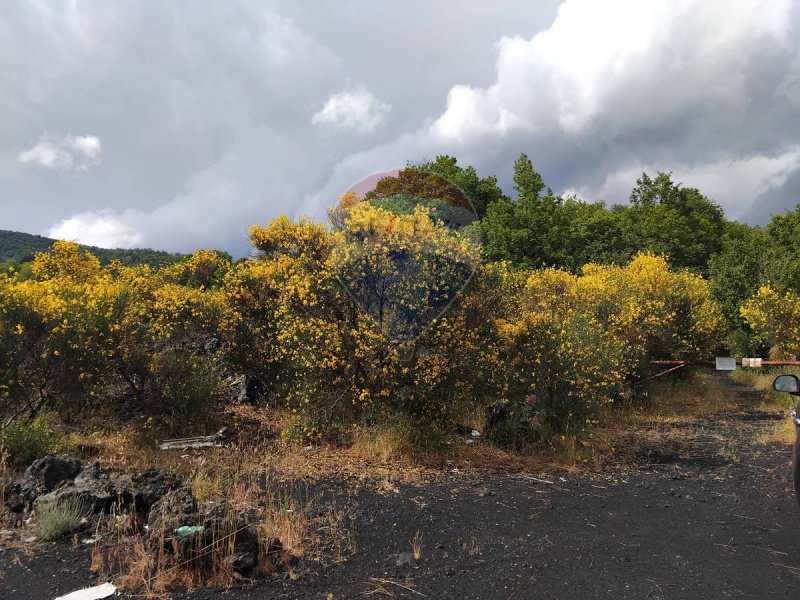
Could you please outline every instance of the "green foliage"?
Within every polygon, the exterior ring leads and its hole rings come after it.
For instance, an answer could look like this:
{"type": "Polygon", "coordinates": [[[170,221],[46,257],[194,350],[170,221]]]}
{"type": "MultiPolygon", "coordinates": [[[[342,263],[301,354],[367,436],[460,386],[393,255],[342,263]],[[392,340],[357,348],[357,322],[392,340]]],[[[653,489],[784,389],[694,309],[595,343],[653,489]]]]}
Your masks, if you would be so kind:
{"type": "Polygon", "coordinates": [[[33,278],[32,261],[26,262],[18,262],[14,260],[10,260],[5,262],[0,262],[0,274],[4,274],[14,278],[15,280],[22,281],[33,278]]]}
{"type": "MultiPolygon", "coordinates": [[[[452,223],[453,219],[457,219],[461,211],[454,211],[452,207],[444,201],[437,199],[430,199],[418,198],[409,194],[399,194],[397,195],[373,199],[368,202],[373,206],[396,215],[410,215],[419,207],[425,208],[431,218],[448,225],[452,223]]],[[[469,222],[474,220],[468,216],[469,222]]]]}
{"type": "Polygon", "coordinates": [[[40,415],[31,421],[18,420],[5,427],[0,433],[0,440],[7,451],[11,462],[18,466],[26,466],[36,459],[49,453],[59,438],[57,434],[52,428],[50,418],[45,415],[40,415]]]}
{"type": "MultiPolygon", "coordinates": [[[[727,221],[720,207],[697,190],[677,184],[668,173],[640,176],[625,207],[554,195],[524,153],[514,164],[515,199],[504,196],[494,177],[483,177],[446,155],[380,180],[364,202],[350,193],[331,214],[331,227],[282,217],[250,231],[255,255],[235,262],[227,254],[205,249],[186,257],[143,251],[89,251],[74,244],[0,231],[0,327],[0,409],[3,413],[57,411],[65,419],[120,396],[136,411],[157,416],[177,428],[208,415],[225,396],[224,378],[232,373],[256,377],[263,385],[263,397],[292,413],[286,439],[341,442],[358,426],[401,422],[416,445],[436,447],[459,419],[501,401],[511,416],[491,434],[497,443],[519,443],[559,433],[579,435],[592,424],[596,408],[617,398],[628,381],[638,378],[652,358],[709,359],[726,333],[728,348],[747,354],[763,353],[763,343],[784,354],[799,351],[800,297],[800,207],[778,216],[764,229],[727,221]],[[162,268],[123,263],[151,259],[162,268]],[[470,219],[459,221],[456,209],[469,212],[470,219]]],[[[36,420],[7,427],[2,440],[20,463],[45,452],[52,444],[51,431],[36,420]]]]}
{"type": "Polygon", "coordinates": [[[70,497],[58,502],[39,502],[36,507],[39,534],[43,539],[54,541],[79,530],[85,517],[90,513],[89,509],[79,497],[70,497]]]}
{"type": "Polygon", "coordinates": [[[765,231],[759,228],[753,228],[736,223],[728,223],[722,241],[722,250],[714,255],[709,262],[709,280],[711,292],[721,309],[730,327],[728,347],[739,354],[747,356],[760,354],[762,350],[752,332],[740,315],[740,308],[746,300],[755,294],[763,280],[768,257],[769,246],[765,231]]]}
{"type": "Polygon", "coordinates": [[[672,266],[678,268],[687,268],[706,275],[710,258],[721,249],[726,220],[722,209],[715,203],[704,196],[696,188],[685,188],[673,182],[670,174],[659,172],[654,179],[643,173],[630,195],[631,207],[623,213],[633,237],[632,242],[637,251],[644,251],[667,256],[672,266]]]}
{"type": "Polygon", "coordinates": [[[224,393],[223,374],[213,358],[197,353],[191,349],[170,347],[155,354],[150,363],[146,389],[144,395],[154,414],[168,418],[174,430],[179,430],[187,423],[197,424],[208,418],[210,409],[222,399],[224,393]]]}
{"type": "Polygon", "coordinates": [[[490,206],[483,224],[486,241],[486,256],[496,260],[508,260],[517,265],[529,268],[556,267],[577,272],[584,263],[620,264],[628,261],[637,253],[641,251],[666,255],[673,268],[688,268],[703,274],[707,273],[709,260],[721,247],[726,223],[722,209],[693,188],[684,188],[672,182],[669,173],[659,173],[654,179],[643,173],[631,195],[631,205],[608,208],[602,203],[587,203],[574,198],[562,198],[544,192],[545,184],[524,153],[515,163],[515,186],[518,196],[516,200],[499,201],[490,206]]]}
{"type": "Polygon", "coordinates": [[[227,274],[231,269],[233,262],[232,257],[227,253],[219,251],[206,249],[197,251],[191,255],[183,258],[174,264],[162,269],[161,274],[166,280],[185,286],[207,289],[217,289],[221,287],[227,274]]]}
{"type": "Polygon", "coordinates": [[[485,434],[492,443],[501,446],[515,446],[532,442],[536,439],[539,422],[538,416],[534,412],[534,408],[531,402],[521,397],[517,397],[512,401],[497,404],[490,408],[485,434]]]}
{"type": "Polygon", "coordinates": [[[764,276],[765,280],[772,283],[782,290],[789,290],[800,292],[800,241],[800,203],[794,209],[781,215],[774,215],[766,228],[768,258],[764,276]]]}
{"type": "MultiPolygon", "coordinates": [[[[519,157],[514,164],[514,186],[520,200],[534,200],[542,196],[545,189],[545,184],[540,174],[535,170],[531,161],[526,154],[521,153],[519,157]]],[[[548,195],[553,195],[551,194],[548,189],[548,195]]]]}

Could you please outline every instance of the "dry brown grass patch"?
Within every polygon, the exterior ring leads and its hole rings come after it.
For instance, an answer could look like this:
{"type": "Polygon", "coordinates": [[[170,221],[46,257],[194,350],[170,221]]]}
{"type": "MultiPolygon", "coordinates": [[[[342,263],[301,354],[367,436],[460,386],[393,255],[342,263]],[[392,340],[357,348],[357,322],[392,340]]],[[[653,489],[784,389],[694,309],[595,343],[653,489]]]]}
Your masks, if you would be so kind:
{"type": "MultiPolygon", "coordinates": [[[[145,536],[124,534],[113,526],[110,519],[102,519],[96,537],[100,538],[93,551],[92,570],[115,580],[121,589],[148,597],[163,597],[176,588],[193,589],[204,586],[225,587],[242,577],[234,571],[231,560],[236,551],[235,542],[237,534],[248,527],[255,531],[259,542],[259,555],[254,574],[272,573],[281,569],[288,569],[290,577],[296,577],[294,562],[301,557],[308,563],[340,562],[355,551],[355,545],[347,523],[348,511],[318,497],[311,497],[304,482],[288,482],[275,478],[266,468],[238,470],[229,462],[227,472],[218,460],[204,460],[197,464],[193,482],[216,482],[206,490],[206,501],[221,501],[222,514],[213,521],[213,528],[196,535],[188,548],[180,547],[166,520],[145,536]]],[[[201,525],[207,517],[202,512],[195,521],[201,525]]]]}

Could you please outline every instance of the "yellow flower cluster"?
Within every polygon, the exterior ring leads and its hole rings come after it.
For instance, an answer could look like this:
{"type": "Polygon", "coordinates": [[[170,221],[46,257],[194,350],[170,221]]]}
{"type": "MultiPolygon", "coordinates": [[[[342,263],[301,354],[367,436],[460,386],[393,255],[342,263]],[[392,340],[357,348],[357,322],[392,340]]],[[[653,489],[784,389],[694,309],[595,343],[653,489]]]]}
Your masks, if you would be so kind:
{"type": "Polygon", "coordinates": [[[507,347],[513,379],[522,392],[529,390],[536,399],[537,411],[555,429],[577,432],[584,428],[595,406],[613,400],[622,390],[622,385],[645,367],[644,362],[651,358],[707,358],[725,333],[723,318],[703,279],[687,273],[671,272],[664,258],[641,254],[626,266],[587,265],[580,276],[552,269],[532,273],[527,279],[515,318],[499,326],[507,347]]]}
{"type": "Polygon", "coordinates": [[[147,267],[127,267],[115,262],[102,269],[95,257],[69,242],[56,242],[50,252],[36,254],[33,270],[36,280],[17,281],[5,276],[0,281],[0,378],[4,385],[0,394],[13,409],[25,408],[32,411],[53,407],[67,414],[93,405],[124,385],[132,397],[141,402],[148,391],[150,399],[165,400],[157,377],[163,352],[180,350],[183,342],[200,331],[213,331],[222,317],[222,293],[171,283],[174,271],[154,272],[147,267]]]}
{"type": "Polygon", "coordinates": [[[790,290],[781,293],[771,285],[767,284],[760,287],[753,297],[743,304],[740,310],[741,315],[760,338],[771,346],[771,356],[775,358],[787,358],[792,355],[800,355],[800,295],[790,290]]]}

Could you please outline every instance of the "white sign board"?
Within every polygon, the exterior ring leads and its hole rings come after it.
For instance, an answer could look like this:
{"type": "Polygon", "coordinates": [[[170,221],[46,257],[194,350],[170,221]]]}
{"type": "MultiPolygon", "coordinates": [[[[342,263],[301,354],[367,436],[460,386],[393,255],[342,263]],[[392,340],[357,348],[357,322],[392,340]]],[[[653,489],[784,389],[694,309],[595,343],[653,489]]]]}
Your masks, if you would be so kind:
{"type": "Polygon", "coordinates": [[[736,359],[733,357],[715,357],[716,370],[725,371],[736,371],[736,359]]]}

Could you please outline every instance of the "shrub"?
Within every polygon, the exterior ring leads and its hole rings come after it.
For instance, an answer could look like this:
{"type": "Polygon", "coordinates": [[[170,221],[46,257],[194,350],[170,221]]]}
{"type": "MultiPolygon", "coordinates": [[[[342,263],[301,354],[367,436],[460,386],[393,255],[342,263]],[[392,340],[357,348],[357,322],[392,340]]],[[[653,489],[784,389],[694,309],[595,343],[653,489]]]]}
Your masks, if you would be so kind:
{"type": "Polygon", "coordinates": [[[65,420],[101,403],[110,394],[118,395],[125,386],[137,408],[183,419],[202,412],[220,395],[215,391],[222,378],[205,344],[216,336],[225,308],[222,295],[211,288],[222,275],[225,260],[214,253],[198,253],[180,265],[190,270],[185,286],[174,282],[185,275],[177,267],[162,275],[145,266],[127,268],[116,262],[102,269],[92,256],[79,253],[75,245],[60,241],[50,253],[38,254],[35,271],[39,280],[13,282],[4,276],[0,281],[0,382],[0,400],[16,411],[56,410],[65,420]]]}
{"type": "Polygon", "coordinates": [[[741,315],[752,328],[758,337],[771,346],[771,357],[776,359],[800,354],[800,295],[790,290],[782,293],[770,285],[764,285],[759,288],[755,295],[745,302],[740,309],[741,315]]]}
{"type": "Polygon", "coordinates": [[[51,428],[50,419],[46,416],[39,416],[32,421],[28,422],[21,421],[12,423],[4,428],[0,434],[0,438],[9,456],[10,462],[18,466],[24,466],[49,453],[58,439],[57,433],[51,428]]]}
{"type": "MultiPolygon", "coordinates": [[[[231,265],[228,257],[206,250],[162,271],[113,263],[103,267],[73,244],[59,243],[34,261],[35,280],[20,281],[0,275],[0,411],[56,411],[66,420],[113,397],[124,397],[131,408],[177,426],[207,417],[225,394],[223,383],[228,374],[255,376],[265,384],[263,398],[291,410],[295,418],[284,438],[336,442],[346,440],[353,425],[372,425],[397,418],[429,430],[418,442],[449,434],[460,418],[503,400],[526,422],[526,398],[536,396],[537,437],[560,433],[578,434],[589,425],[598,406],[615,400],[625,383],[641,374],[651,358],[689,359],[709,356],[722,337],[724,320],[703,279],[690,273],[670,271],[665,258],[641,254],[624,266],[585,265],[581,276],[557,270],[513,270],[505,263],[480,264],[480,250],[459,230],[448,228],[419,202],[402,214],[350,199],[338,208],[332,228],[284,217],[250,231],[256,257],[231,265]]],[[[792,332],[758,315],[777,312],[752,309],[746,316],[753,326],[793,348],[792,332]]],[[[531,438],[524,424],[496,436],[499,441],[531,438]]],[[[761,292],[760,307],[776,300],[761,292]]]]}
{"type": "Polygon", "coordinates": [[[498,446],[515,446],[535,441],[540,428],[539,418],[535,413],[533,403],[529,401],[528,402],[517,400],[510,402],[499,402],[491,406],[487,413],[487,420],[484,433],[489,440],[498,446]]]}
{"type": "Polygon", "coordinates": [[[579,434],[583,431],[599,406],[612,400],[614,394],[625,379],[623,358],[624,344],[618,337],[610,334],[583,302],[583,297],[578,291],[579,278],[562,271],[546,270],[530,276],[523,292],[523,302],[516,318],[502,325],[501,330],[506,346],[505,359],[510,368],[509,383],[511,406],[518,412],[524,409],[524,398],[536,398],[535,414],[539,417],[544,436],[555,433],[579,434]]]}
{"type": "Polygon", "coordinates": [[[147,386],[144,392],[147,399],[147,407],[153,414],[168,417],[174,429],[181,430],[188,423],[198,423],[207,418],[213,405],[221,400],[224,394],[223,379],[218,366],[213,358],[206,357],[187,349],[177,348],[170,348],[154,354],[151,361],[147,386]]]}
{"type": "Polygon", "coordinates": [[[42,503],[37,503],[38,530],[41,537],[46,540],[56,540],[79,530],[85,517],[89,512],[87,506],[77,497],[71,497],[58,502],[42,503]]]}

